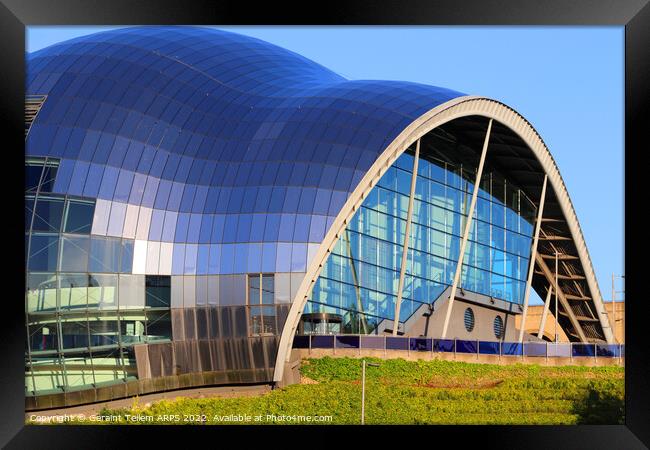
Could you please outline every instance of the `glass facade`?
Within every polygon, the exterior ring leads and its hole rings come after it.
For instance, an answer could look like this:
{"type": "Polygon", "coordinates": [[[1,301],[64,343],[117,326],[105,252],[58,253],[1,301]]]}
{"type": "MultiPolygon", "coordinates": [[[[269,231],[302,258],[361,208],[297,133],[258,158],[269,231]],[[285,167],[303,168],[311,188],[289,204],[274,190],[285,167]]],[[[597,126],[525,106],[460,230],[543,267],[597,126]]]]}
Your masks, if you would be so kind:
{"type": "Polygon", "coordinates": [[[27,263],[26,284],[26,392],[42,394],[80,389],[134,379],[136,370],[132,344],[171,339],[170,314],[170,277],[132,275],[133,240],[90,235],[95,205],[95,199],[56,194],[51,192],[59,161],[51,158],[31,158],[26,161],[25,227],[27,263]]]}
{"type": "MultiPolygon", "coordinates": [[[[305,313],[323,312],[340,314],[344,317],[343,330],[348,333],[376,333],[380,321],[394,319],[414,162],[413,152],[408,150],[390,167],[367,196],[338,240],[313,287],[305,313]]],[[[414,193],[412,220],[399,321],[404,322],[423,304],[433,304],[452,282],[458,261],[460,245],[472,194],[476,170],[447,162],[420,157],[414,193]]],[[[522,303],[530,253],[535,208],[522,191],[497,174],[484,171],[463,261],[460,288],[513,303],[522,303]]]]}

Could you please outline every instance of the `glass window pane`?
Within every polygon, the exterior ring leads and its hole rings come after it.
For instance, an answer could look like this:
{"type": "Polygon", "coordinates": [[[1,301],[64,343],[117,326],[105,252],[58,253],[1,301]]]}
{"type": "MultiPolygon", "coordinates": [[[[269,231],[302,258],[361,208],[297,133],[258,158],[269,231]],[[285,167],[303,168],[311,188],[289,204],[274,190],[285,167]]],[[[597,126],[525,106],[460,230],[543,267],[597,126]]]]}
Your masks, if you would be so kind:
{"type": "Polygon", "coordinates": [[[169,307],[171,302],[171,276],[151,275],[146,275],[145,280],[145,306],[150,307],[169,307]]]}
{"type": "Polygon", "coordinates": [[[91,230],[95,206],[94,202],[87,202],[72,200],[67,203],[65,226],[64,232],[72,233],[89,234],[91,230]]]}
{"type": "Polygon", "coordinates": [[[143,309],[145,305],[145,279],[144,275],[119,275],[119,286],[118,290],[119,294],[119,306],[120,310],[131,309],[143,309]]]}
{"type": "Polygon", "coordinates": [[[260,278],[259,274],[250,274],[248,277],[249,284],[248,301],[249,305],[258,305],[260,302],[260,278]]]}
{"type": "Polygon", "coordinates": [[[89,237],[83,236],[63,236],[62,241],[62,249],[60,270],[72,272],[87,272],[88,266],[89,245],[90,241],[89,237]]]}
{"type": "Polygon", "coordinates": [[[121,243],[120,239],[93,236],[91,240],[90,256],[89,261],[89,272],[109,272],[114,273],[118,272],[119,266],[119,260],[121,247],[121,243]]]}
{"type": "Polygon", "coordinates": [[[88,347],[88,325],[87,316],[84,314],[74,314],[70,315],[65,315],[61,317],[61,333],[63,349],[86,348],[88,347]]]}
{"type": "Polygon", "coordinates": [[[38,231],[60,231],[63,208],[63,200],[61,199],[39,197],[36,202],[36,208],[34,216],[33,230],[38,231]]]}
{"type": "Polygon", "coordinates": [[[131,273],[132,269],[133,258],[134,248],[134,241],[132,240],[125,239],[121,241],[120,273],[131,273]]]}
{"type": "Polygon", "coordinates": [[[57,305],[57,282],[56,275],[52,273],[29,273],[27,283],[27,312],[56,310],[57,305]]]}
{"type": "Polygon", "coordinates": [[[274,275],[270,274],[271,275],[262,275],[262,304],[274,304],[274,275]]]}
{"type": "Polygon", "coordinates": [[[57,262],[59,243],[58,235],[31,235],[30,254],[28,264],[29,271],[55,271],[57,267],[57,262]]]}
{"type": "Polygon", "coordinates": [[[262,327],[263,329],[262,320],[262,307],[258,306],[249,306],[249,330],[250,334],[254,335],[258,335],[262,333],[262,327]]]}
{"type": "Polygon", "coordinates": [[[58,346],[58,335],[56,323],[56,319],[54,315],[40,315],[34,316],[30,315],[28,328],[30,345],[31,351],[37,351],[56,350],[58,346]]]}
{"type": "Polygon", "coordinates": [[[117,309],[118,304],[117,299],[118,278],[117,275],[109,274],[91,274],[89,279],[88,296],[88,304],[89,308],[111,309],[117,309]]]}
{"type": "Polygon", "coordinates": [[[169,310],[165,311],[158,310],[160,311],[147,311],[146,314],[147,321],[146,322],[146,340],[149,342],[163,340],[170,340],[172,335],[171,331],[171,316],[169,310]]]}
{"type": "Polygon", "coordinates": [[[262,322],[262,334],[276,334],[277,329],[276,325],[275,316],[275,306],[267,306],[262,308],[263,319],[262,322]]]}
{"type": "MultiPolygon", "coordinates": [[[[88,321],[88,329],[90,336],[90,346],[96,347],[105,346],[118,345],[119,339],[118,317],[116,312],[111,313],[101,312],[97,313],[89,314],[88,321]]],[[[95,355],[93,351],[93,356],[95,355]]]]}
{"type": "Polygon", "coordinates": [[[86,274],[59,274],[60,300],[60,308],[63,310],[85,308],[87,307],[87,299],[89,280],[89,276],[86,274]]]}
{"type": "Polygon", "coordinates": [[[32,164],[27,163],[25,166],[25,191],[35,192],[37,190],[40,180],[43,168],[41,164],[36,163],[32,164]]]}

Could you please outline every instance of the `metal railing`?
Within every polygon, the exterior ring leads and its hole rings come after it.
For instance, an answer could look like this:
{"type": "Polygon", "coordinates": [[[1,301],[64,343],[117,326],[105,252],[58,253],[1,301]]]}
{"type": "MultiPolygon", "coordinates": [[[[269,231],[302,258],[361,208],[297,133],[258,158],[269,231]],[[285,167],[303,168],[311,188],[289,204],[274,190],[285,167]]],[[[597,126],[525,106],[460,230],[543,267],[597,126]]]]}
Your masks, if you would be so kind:
{"type": "Polygon", "coordinates": [[[404,337],[369,335],[325,335],[311,334],[309,335],[295,335],[292,348],[301,349],[325,349],[394,350],[421,352],[487,355],[530,357],[555,357],[578,358],[586,357],[597,358],[625,358],[625,344],[594,344],[572,343],[532,342],[509,342],[493,341],[427,338],[423,337],[404,337]]]}

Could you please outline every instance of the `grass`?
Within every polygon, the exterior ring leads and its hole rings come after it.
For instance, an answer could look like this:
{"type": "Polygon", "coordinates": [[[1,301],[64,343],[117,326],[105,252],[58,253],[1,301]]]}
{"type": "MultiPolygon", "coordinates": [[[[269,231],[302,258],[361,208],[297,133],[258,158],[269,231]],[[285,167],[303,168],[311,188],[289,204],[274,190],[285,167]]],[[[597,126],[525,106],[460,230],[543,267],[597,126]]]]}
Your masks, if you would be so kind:
{"type": "MultiPolygon", "coordinates": [[[[366,358],[369,362],[379,363],[381,367],[367,367],[365,422],[371,424],[624,424],[624,369],[619,367],[544,367],[536,365],[515,365],[505,366],[436,360],[426,361],[385,360],[366,358]]],[[[301,371],[306,383],[288,386],[258,397],[162,400],[146,407],[140,406],[136,400],[131,408],[116,410],[103,410],[101,414],[122,418],[117,423],[189,423],[193,424],[252,423],[307,423],[297,417],[331,416],[331,421],[317,423],[359,424],[361,408],[361,361],[357,358],[324,358],[303,360],[301,371]],[[140,420],[132,422],[133,417],[140,420]]]]}

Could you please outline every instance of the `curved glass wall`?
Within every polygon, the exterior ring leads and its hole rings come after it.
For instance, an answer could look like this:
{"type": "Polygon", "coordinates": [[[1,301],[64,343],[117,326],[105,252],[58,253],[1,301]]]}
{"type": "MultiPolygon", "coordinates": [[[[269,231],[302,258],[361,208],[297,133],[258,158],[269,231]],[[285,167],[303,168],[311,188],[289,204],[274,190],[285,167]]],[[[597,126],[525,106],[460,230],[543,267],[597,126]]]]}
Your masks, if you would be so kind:
{"type": "Polygon", "coordinates": [[[25,309],[27,339],[26,352],[26,393],[40,394],[85,388],[135,378],[136,370],[132,344],[171,339],[169,277],[132,274],[134,240],[90,235],[95,207],[95,199],[55,194],[52,190],[59,165],[58,159],[28,158],[26,164],[25,227],[27,268],[25,309]]]}
{"type": "MultiPolygon", "coordinates": [[[[386,172],[365,199],[338,240],[314,285],[304,313],[325,312],[344,316],[343,333],[374,333],[383,320],[393,320],[400,273],[414,159],[413,150],[406,150],[386,172]]],[[[459,255],[459,250],[473,189],[476,169],[421,156],[418,163],[407,264],[399,320],[404,323],[421,305],[433,303],[452,282],[459,255]]],[[[523,192],[496,173],[484,170],[463,264],[460,285],[463,289],[514,303],[522,304],[531,245],[535,207],[523,192]]]]}

